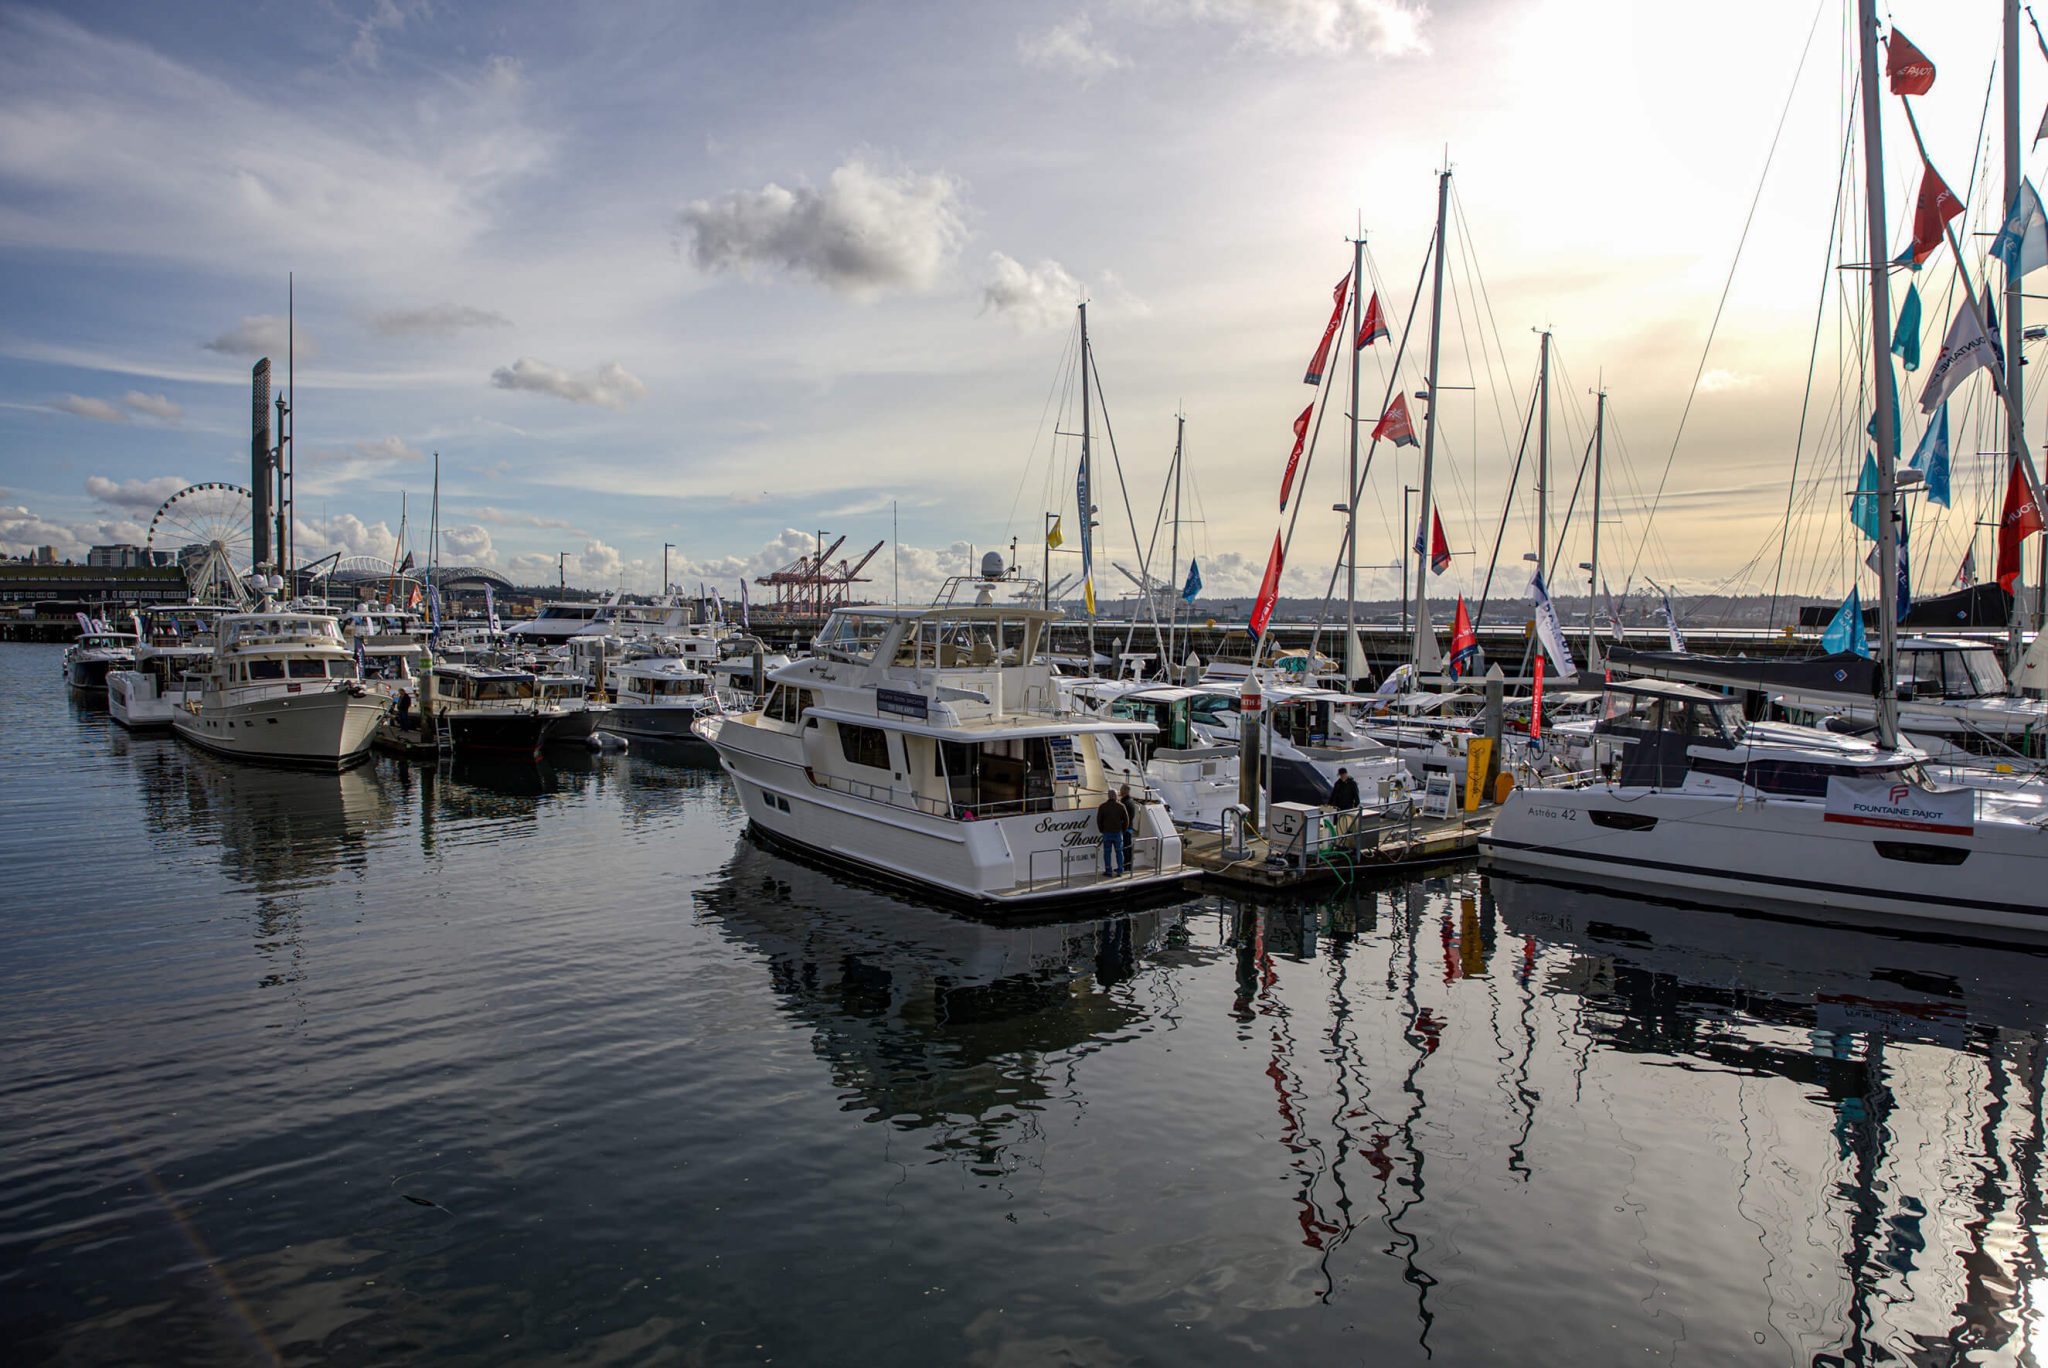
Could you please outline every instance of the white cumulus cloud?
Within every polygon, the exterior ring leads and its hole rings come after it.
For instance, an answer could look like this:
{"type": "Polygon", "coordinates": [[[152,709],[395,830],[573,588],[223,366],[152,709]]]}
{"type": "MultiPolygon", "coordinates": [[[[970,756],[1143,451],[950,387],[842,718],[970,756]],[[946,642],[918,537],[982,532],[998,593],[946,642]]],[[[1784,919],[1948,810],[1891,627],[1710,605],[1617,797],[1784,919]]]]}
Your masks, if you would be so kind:
{"type": "Polygon", "coordinates": [[[1084,83],[1131,64],[1095,37],[1091,19],[1083,12],[1044,31],[1019,36],[1019,54],[1028,65],[1075,76],[1084,83]]]}
{"type": "Polygon", "coordinates": [[[1059,326],[1072,317],[1076,306],[1085,296],[1082,284],[1056,260],[1044,259],[1029,267],[999,251],[990,253],[989,276],[983,288],[984,309],[1008,316],[1025,327],[1059,326]]]}
{"type": "Polygon", "coordinates": [[[295,339],[287,319],[276,315],[245,315],[233,326],[200,345],[206,350],[233,356],[271,356],[274,362],[281,363],[290,351],[309,359],[318,356],[318,347],[304,329],[297,329],[295,339]]]}
{"type": "Polygon", "coordinates": [[[72,394],[66,394],[52,401],[51,407],[59,411],[90,420],[113,423],[126,422],[126,414],[106,400],[72,394]]]}
{"type": "Polygon", "coordinates": [[[151,394],[131,389],[123,396],[122,403],[132,411],[167,422],[178,422],[183,416],[182,407],[161,394],[151,394]]]}
{"type": "Polygon", "coordinates": [[[180,476],[170,475],[149,479],[119,481],[93,474],[85,479],[84,486],[87,493],[97,500],[117,507],[152,511],[178,490],[185,488],[189,482],[180,476]]]}
{"type": "Polygon", "coordinates": [[[928,290],[953,259],[965,234],[960,185],[946,174],[881,173],[857,157],[833,171],[822,189],[803,185],[791,190],[773,182],[757,191],[732,191],[716,200],[695,200],[678,215],[677,229],[695,264],[707,272],[747,272],[762,268],[785,270],[859,297],[889,289],[928,290]]]}
{"type": "Polygon", "coordinates": [[[577,374],[529,357],[520,357],[510,366],[497,369],[490,378],[496,388],[547,394],[576,403],[619,409],[645,396],[646,386],[615,361],[605,362],[590,372],[577,374]]]}

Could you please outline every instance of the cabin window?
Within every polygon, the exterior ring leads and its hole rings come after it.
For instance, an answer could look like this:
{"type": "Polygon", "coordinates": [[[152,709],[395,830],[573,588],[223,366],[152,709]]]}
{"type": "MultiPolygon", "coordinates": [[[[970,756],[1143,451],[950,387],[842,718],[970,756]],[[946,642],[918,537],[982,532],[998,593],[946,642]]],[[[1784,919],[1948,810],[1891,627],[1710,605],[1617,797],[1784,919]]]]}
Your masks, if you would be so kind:
{"type": "Polygon", "coordinates": [[[891,626],[891,619],[841,612],[833,615],[819,634],[816,643],[818,653],[860,664],[869,663],[891,626]]]}
{"type": "Polygon", "coordinates": [[[883,729],[839,722],[837,726],[843,757],[851,763],[877,769],[892,769],[887,734],[883,729]]]}
{"type": "Polygon", "coordinates": [[[813,705],[813,693],[809,690],[776,685],[762,711],[764,717],[793,725],[801,724],[803,712],[813,705]]]}
{"type": "Polygon", "coordinates": [[[321,678],[326,677],[326,661],[318,659],[305,659],[301,658],[288,661],[290,677],[294,679],[321,678]]]}
{"type": "Polygon", "coordinates": [[[249,663],[249,677],[253,680],[276,680],[285,678],[285,663],[280,660],[256,660],[249,663]]]}
{"type": "Polygon", "coordinates": [[[955,814],[1001,815],[1052,809],[1054,780],[1050,744],[1046,738],[1032,737],[987,742],[982,744],[940,741],[935,758],[935,770],[945,779],[955,814]]]}

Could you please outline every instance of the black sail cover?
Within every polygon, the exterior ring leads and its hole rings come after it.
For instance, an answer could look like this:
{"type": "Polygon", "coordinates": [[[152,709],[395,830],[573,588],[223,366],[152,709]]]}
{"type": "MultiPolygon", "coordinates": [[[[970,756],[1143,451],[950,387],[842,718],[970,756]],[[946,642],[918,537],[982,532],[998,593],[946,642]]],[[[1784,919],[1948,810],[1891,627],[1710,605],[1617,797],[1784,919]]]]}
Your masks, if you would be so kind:
{"type": "Polygon", "coordinates": [[[1608,659],[1616,673],[1767,693],[1830,693],[1868,698],[1875,695],[1877,674],[1874,661],[1849,652],[1806,657],[1776,658],[1722,657],[1614,648],[1608,650],[1608,659]]]}

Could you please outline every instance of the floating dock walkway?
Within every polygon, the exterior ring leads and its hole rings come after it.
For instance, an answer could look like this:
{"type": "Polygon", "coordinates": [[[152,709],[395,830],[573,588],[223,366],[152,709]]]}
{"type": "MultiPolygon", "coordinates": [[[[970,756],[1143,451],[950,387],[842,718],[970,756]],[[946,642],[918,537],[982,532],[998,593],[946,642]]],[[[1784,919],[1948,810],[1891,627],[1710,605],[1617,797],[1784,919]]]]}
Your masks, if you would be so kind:
{"type": "Polygon", "coordinates": [[[1491,807],[1455,814],[1446,817],[1360,818],[1352,832],[1339,832],[1326,820],[1320,830],[1297,832],[1291,839],[1273,835],[1254,836],[1240,844],[1233,833],[1183,830],[1183,861],[1201,870],[1205,878],[1236,887],[1279,892],[1308,888],[1319,884],[1348,882],[1359,873],[1408,866],[1442,863],[1476,857],[1480,836],[1491,823],[1491,807]]]}

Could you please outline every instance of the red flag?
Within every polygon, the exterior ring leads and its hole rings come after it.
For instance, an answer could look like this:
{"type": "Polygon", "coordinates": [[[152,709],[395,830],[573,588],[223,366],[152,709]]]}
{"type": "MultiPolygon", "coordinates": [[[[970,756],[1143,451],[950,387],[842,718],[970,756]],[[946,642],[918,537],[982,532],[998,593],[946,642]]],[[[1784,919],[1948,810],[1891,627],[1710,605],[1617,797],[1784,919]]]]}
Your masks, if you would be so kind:
{"type": "MultiPolygon", "coordinates": [[[[1452,558],[1438,513],[1433,518],[1434,524],[1430,550],[1430,564],[1433,573],[1440,575],[1449,568],[1452,558]]],[[[1418,524],[1413,545],[1414,551],[1419,554],[1423,548],[1422,526],[1418,524]]]]}
{"type": "Polygon", "coordinates": [[[1347,273],[1333,291],[1334,304],[1333,311],[1320,343],[1310,363],[1303,382],[1312,386],[1320,385],[1333,340],[1344,313],[1351,276],[1347,273]]]}
{"type": "Polygon", "coordinates": [[[1934,83],[1936,71],[1931,61],[1894,26],[1887,39],[1885,73],[1890,83],[1890,92],[1901,96],[1926,94],[1934,83]]]}
{"type": "Polygon", "coordinates": [[[1280,510],[1285,512],[1297,466],[1303,451],[1307,430],[1314,408],[1312,403],[1305,407],[1293,424],[1294,444],[1286,465],[1280,495],[1280,510]]]}
{"type": "Polygon", "coordinates": [[[1277,531],[1269,562],[1262,580],[1250,622],[1250,629],[1255,638],[1263,636],[1277,603],[1283,556],[1282,537],[1277,531]]]}
{"type": "Polygon", "coordinates": [[[1390,334],[1374,292],[1371,297],[1357,334],[1356,346],[1361,349],[1368,347],[1377,340],[1390,338],[1390,334]]]}
{"type": "Polygon", "coordinates": [[[1974,544],[1966,552],[1953,585],[1958,588],[1966,588],[1975,587],[1977,580],[1977,574],[1974,559],[1974,544]]]}
{"type": "Polygon", "coordinates": [[[1917,269],[1942,245],[1945,224],[1963,211],[1963,206],[1931,165],[1923,162],[1923,176],[1916,199],[1913,226],[1913,236],[1906,263],[1917,269]]]}
{"type": "Polygon", "coordinates": [[[1531,717],[1529,727],[1529,734],[1532,741],[1539,741],[1541,737],[1543,691],[1545,672],[1546,652],[1538,650],[1534,656],[1534,663],[1531,717]]]}
{"type": "Polygon", "coordinates": [[[1405,402],[1405,395],[1397,394],[1371,433],[1372,440],[1388,439],[1397,445],[1414,446],[1418,445],[1405,402]]]}
{"type": "Polygon", "coordinates": [[[1478,654],[1478,644],[1476,634],[1464,600],[1461,594],[1457,602],[1448,665],[1451,678],[1458,678],[1473,667],[1478,654]]]}
{"type": "Polygon", "coordinates": [[[2011,464],[2008,486],[1997,532],[1997,553],[1995,577],[1999,586],[2011,592],[2022,568],[2022,556],[2025,538],[2043,529],[2041,515],[2023,476],[2019,462],[2016,458],[2011,464]]]}

